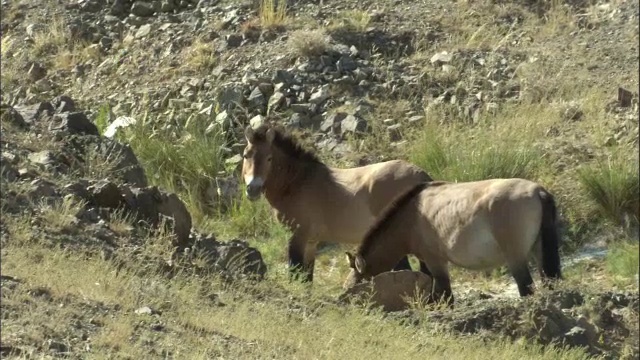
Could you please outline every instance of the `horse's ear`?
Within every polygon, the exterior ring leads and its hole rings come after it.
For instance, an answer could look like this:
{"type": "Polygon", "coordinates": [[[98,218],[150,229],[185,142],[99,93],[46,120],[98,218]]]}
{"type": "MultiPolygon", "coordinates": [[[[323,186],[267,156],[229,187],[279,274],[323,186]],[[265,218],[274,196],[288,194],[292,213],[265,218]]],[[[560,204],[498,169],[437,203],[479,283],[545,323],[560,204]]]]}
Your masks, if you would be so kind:
{"type": "Polygon", "coordinates": [[[269,128],[266,132],[266,139],[269,144],[271,144],[275,138],[275,136],[276,134],[274,129],[273,128],[269,128]]]}
{"type": "Polygon", "coordinates": [[[245,129],[245,130],[244,134],[246,139],[250,144],[251,142],[251,140],[254,136],[254,131],[250,124],[245,129]]]}
{"type": "Polygon", "coordinates": [[[361,255],[357,254],[355,257],[355,269],[361,274],[363,274],[365,270],[366,263],[364,259],[361,255]]]}
{"type": "Polygon", "coordinates": [[[349,252],[345,252],[346,257],[347,261],[349,264],[350,268],[354,268],[355,270],[355,259],[354,255],[349,252]]]}

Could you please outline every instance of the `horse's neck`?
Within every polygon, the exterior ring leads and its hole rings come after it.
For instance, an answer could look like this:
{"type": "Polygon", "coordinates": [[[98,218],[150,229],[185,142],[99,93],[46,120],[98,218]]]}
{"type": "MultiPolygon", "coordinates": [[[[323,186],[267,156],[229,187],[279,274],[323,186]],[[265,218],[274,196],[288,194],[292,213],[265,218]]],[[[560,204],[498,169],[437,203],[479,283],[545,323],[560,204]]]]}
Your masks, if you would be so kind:
{"type": "Polygon", "coordinates": [[[315,174],[321,174],[323,165],[286,157],[286,155],[280,155],[284,158],[279,159],[274,163],[275,167],[271,169],[272,174],[269,177],[269,179],[265,185],[265,196],[271,205],[279,211],[287,211],[284,205],[292,202],[292,196],[295,196],[297,190],[302,188],[311,177],[309,175],[313,173],[315,178],[315,174]]]}

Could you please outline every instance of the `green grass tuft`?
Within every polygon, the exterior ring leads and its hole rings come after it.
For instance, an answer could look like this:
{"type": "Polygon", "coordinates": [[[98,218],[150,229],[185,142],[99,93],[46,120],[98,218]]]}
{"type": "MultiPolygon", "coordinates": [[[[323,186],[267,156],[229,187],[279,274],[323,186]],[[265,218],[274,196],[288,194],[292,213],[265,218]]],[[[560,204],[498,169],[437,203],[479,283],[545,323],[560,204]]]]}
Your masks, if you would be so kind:
{"type": "Polygon", "coordinates": [[[638,241],[619,241],[609,245],[609,251],[606,257],[607,270],[613,275],[625,278],[633,278],[639,273],[640,263],[640,249],[638,241]]]}
{"type": "Polygon", "coordinates": [[[509,141],[487,129],[483,129],[480,134],[459,131],[453,132],[451,128],[443,126],[438,127],[427,125],[420,138],[416,140],[409,153],[410,160],[427,171],[434,179],[461,182],[482,180],[493,178],[517,178],[534,179],[540,164],[540,156],[530,144],[524,141],[509,141]]]}
{"type": "Polygon", "coordinates": [[[637,159],[633,160],[615,158],[605,162],[599,162],[594,165],[587,166],[579,170],[579,180],[582,187],[597,208],[601,215],[615,224],[629,225],[638,223],[640,204],[640,189],[637,159]]]}

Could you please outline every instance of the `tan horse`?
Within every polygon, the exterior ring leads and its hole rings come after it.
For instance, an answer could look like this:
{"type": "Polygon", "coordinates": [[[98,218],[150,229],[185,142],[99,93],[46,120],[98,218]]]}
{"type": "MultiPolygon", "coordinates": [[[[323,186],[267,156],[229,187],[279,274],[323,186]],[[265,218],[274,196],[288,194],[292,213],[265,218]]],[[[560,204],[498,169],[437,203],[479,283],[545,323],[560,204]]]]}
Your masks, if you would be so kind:
{"type": "MultiPolygon", "coordinates": [[[[403,161],[396,160],[348,169],[331,168],[321,162],[315,155],[299,146],[292,138],[277,129],[264,125],[256,129],[245,128],[245,136],[248,143],[244,151],[242,173],[246,186],[247,198],[254,201],[264,194],[280,222],[288,226],[293,233],[288,246],[289,266],[291,270],[303,270],[305,274],[303,280],[312,281],[316,250],[318,242],[350,244],[357,244],[375,221],[377,215],[395,198],[417,184],[431,180],[430,176],[418,167],[403,161]]],[[[390,270],[397,264],[396,270],[410,268],[407,256],[401,257],[386,270],[390,270]]],[[[421,263],[421,269],[426,271],[426,266],[421,263]]]]}
{"type": "Polygon", "coordinates": [[[448,262],[470,270],[487,270],[506,264],[518,286],[520,296],[531,295],[533,282],[528,266],[528,256],[533,249],[542,280],[561,278],[561,266],[558,248],[559,242],[556,220],[556,209],[554,197],[537,183],[522,179],[493,179],[466,183],[432,182],[416,185],[390,204],[364,238],[355,254],[346,253],[351,269],[343,287],[348,288],[385,271],[407,253],[416,255],[419,259],[425,262],[433,277],[434,285],[430,295],[444,296],[450,306],[453,300],[448,269],[448,262]]]}

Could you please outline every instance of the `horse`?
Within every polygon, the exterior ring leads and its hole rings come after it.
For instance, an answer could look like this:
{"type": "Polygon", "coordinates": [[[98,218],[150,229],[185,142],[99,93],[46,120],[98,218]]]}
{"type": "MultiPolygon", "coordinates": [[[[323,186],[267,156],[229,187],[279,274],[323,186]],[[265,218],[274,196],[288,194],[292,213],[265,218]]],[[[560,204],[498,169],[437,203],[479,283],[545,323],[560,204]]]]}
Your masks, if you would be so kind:
{"type": "MultiPolygon", "coordinates": [[[[426,172],[417,166],[401,160],[394,160],[352,168],[333,168],[325,164],[313,153],[305,149],[288,134],[277,128],[265,124],[255,128],[247,126],[244,133],[247,143],[243,153],[242,176],[246,185],[246,197],[251,201],[256,201],[263,193],[278,221],[288,227],[292,233],[288,246],[288,263],[291,276],[298,277],[304,282],[312,282],[317,246],[319,242],[345,244],[357,244],[387,204],[400,194],[417,184],[433,180],[426,172]]],[[[411,270],[407,255],[391,266],[387,270],[411,270]]],[[[420,263],[421,270],[426,271],[426,264],[420,263]]]]}
{"type": "Polygon", "coordinates": [[[343,285],[347,289],[384,271],[406,254],[413,254],[425,263],[433,279],[433,286],[429,297],[435,301],[445,301],[451,308],[454,302],[448,269],[449,263],[474,271],[489,270],[506,264],[518,287],[520,298],[533,294],[533,281],[528,265],[529,254],[533,251],[540,276],[545,286],[551,287],[551,280],[562,279],[559,249],[560,236],[558,232],[557,211],[554,196],[537,183],[524,179],[512,178],[507,179],[493,179],[459,183],[443,181],[436,181],[417,184],[390,203],[367,233],[354,253],[346,252],[346,258],[351,269],[343,285]]]}

